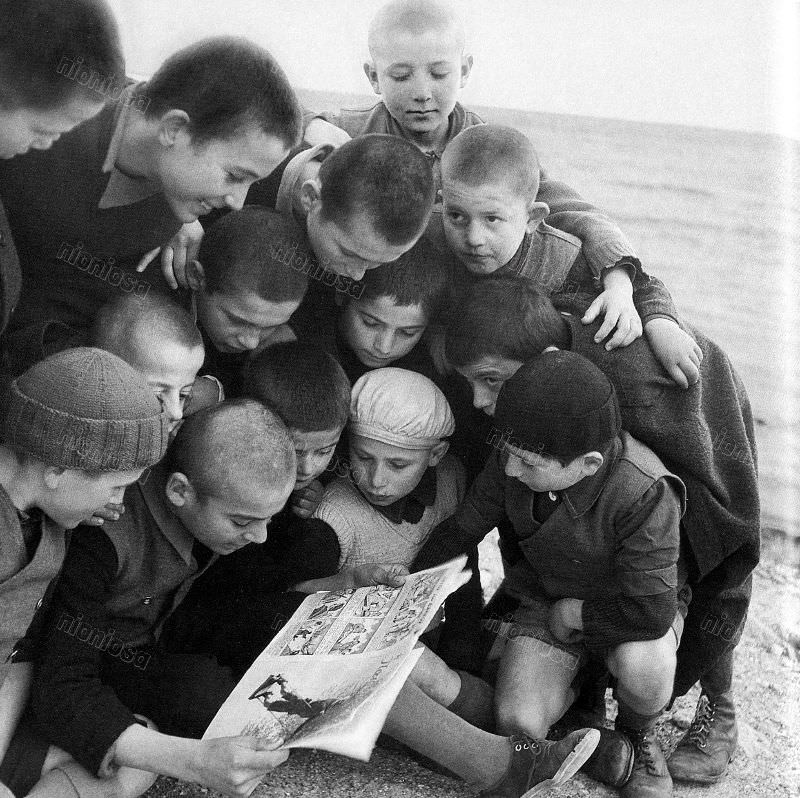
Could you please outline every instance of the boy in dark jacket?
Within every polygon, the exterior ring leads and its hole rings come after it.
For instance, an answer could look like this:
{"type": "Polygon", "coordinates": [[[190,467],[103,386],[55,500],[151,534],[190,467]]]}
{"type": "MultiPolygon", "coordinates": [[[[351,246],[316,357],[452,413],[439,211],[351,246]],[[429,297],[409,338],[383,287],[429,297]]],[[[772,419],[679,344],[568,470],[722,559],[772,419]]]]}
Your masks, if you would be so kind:
{"type": "MultiPolygon", "coordinates": [[[[47,149],[63,134],[100,111],[106,98],[96,87],[105,77],[125,73],[116,24],[106,3],[92,0],[72,0],[56,4],[43,0],[1,0],[0,12],[3,23],[0,37],[0,159],[9,159],[33,149],[47,149]],[[81,69],[72,70],[73,64],[65,55],[81,53],[81,69]],[[77,81],[78,71],[86,75],[87,81],[77,81]]],[[[19,299],[21,287],[21,275],[17,254],[3,206],[0,199],[0,335],[7,325],[19,299]]]]}
{"type": "Polygon", "coordinates": [[[703,690],[694,723],[669,762],[674,778],[689,781],[716,781],[724,775],[736,749],[737,735],[732,689],[733,652],[744,627],[752,586],[752,572],[759,560],[760,520],[756,451],[751,408],[744,386],[725,353],[698,330],[682,324],[701,349],[700,380],[687,390],[679,389],[665,373],[644,341],[639,340],[624,349],[608,352],[594,342],[598,322],[585,327],[580,320],[591,298],[583,297],[554,297],[555,305],[522,277],[504,276],[481,281],[465,294],[457,317],[452,318],[446,334],[448,359],[472,386],[475,407],[493,416],[498,391],[523,363],[550,347],[578,352],[596,364],[614,382],[620,401],[624,428],[652,449],[686,485],[688,501],[682,524],[683,551],[693,594],[678,657],[674,695],[684,695],[698,679],[703,690]],[[724,635],[715,633],[724,616],[731,632],[724,635]]]}
{"type": "Polygon", "coordinates": [[[620,761],[607,760],[607,772],[593,774],[622,788],[622,796],[671,796],[673,785],[656,737],[655,722],[672,695],[676,653],[686,611],[684,595],[677,599],[686,577],[679,566],[680,522],[685,500],[684,486],[649,449],[623,431],[614,385],[592,363],[574,352],[547,352],[521,366],[499,393],[495,414],[495,450],[456,514],[430,537],[427,552],[443,559],[482,538],[507,515],[514,529],[505,542],[506,570],[501,592],[518,603],[500,663],[496,687],[497,720],[501,731],[523,730],[534,736],[545,734],[575,700],[574,677],[589,654],[601,655],[616,678],[619,706],[616,727],[632,741],[635,755],[632,774],[626,779],[626,746],[618,747],[620,761]]]}

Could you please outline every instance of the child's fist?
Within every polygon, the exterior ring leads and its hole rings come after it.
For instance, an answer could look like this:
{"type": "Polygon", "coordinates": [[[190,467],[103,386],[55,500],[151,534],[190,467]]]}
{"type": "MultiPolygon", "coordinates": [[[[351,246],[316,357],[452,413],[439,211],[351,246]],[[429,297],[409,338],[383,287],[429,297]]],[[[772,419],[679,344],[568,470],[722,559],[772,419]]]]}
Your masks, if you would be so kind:
{"type": "Polygon", "coordinates": [[[387,585],[393,587],[399,587],[404,584],[409,573],[405,566],[397,564],[368,564],[352,567],[352,578],[355,587],[361,587],[379,585],[387,585]]]}
{"type": "Polygon", "coordinates": [[[601,343],[614,330],[614,335],[605,345],[606,350],[610,351],[618,347],[625,347],[642,335],[642,323],[633,303],[630,293],[614,289],[608,289],[598,296],[589,307],[582,319],[582,324],[590,324],[602,314],[605,318],[594,338],[596,343],[601,343]]]}
{"type": "Polygon", "coordinates": [[[324,492],[324,488],[319,480],[314,480],[305,487],[295,491],[291,495],[291,507],[294,514],[301,518],[306,519],[312,515],[321,501],[324,492]]]}
{"type": "Polygon", "coordinates": [[[648,321],[645,325],[645,333],[654,355],[673,380],[682,388],[687,389],[698,382],[700,378],[700,365],[703,359],[702,351],[694,339],[678,326],[676,322],[667,318],[657,318],[648,321]]]}

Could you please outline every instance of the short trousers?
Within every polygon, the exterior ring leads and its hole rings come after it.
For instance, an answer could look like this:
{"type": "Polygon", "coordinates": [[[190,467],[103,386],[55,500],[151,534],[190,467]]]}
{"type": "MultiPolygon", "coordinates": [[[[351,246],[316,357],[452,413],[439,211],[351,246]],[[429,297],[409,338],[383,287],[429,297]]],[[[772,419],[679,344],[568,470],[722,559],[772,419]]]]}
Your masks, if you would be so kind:
{"type": "MultiPolygon", "coordinates": [[[[524,637],[533,639],[554,649],[553,654],[576,669],[585,665],[589,657],[589,652],[583,642],[565,643],[557,639],[551,632],[549,626],[550,609],[557,601],[540,597],[522,599],[508,622],[500,623],[496,631],[497,637],[488,658],[493,659],[499,658],[508,640],[524,637]]],[[[676,642],[676,650],[680,643],[692,590],[686,585],[678,591],[677,601],[678,608],[671,626],[676,642]]]]}

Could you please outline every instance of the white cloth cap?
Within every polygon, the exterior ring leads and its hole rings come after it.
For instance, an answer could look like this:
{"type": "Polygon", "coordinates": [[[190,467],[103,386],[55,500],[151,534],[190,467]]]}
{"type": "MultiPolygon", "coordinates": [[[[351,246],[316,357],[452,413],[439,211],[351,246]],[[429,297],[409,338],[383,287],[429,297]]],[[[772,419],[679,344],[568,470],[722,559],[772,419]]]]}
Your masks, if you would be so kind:
{"type": "Polygon", "coordinates": [[[428,378],[418,373],[403,369],[390,367],[368,371],[352,387],[350,409],[350,431],[355,434],[407,449],[429,449],[454,432],[455,424],[451,409],[442,391],[428,378]]]}

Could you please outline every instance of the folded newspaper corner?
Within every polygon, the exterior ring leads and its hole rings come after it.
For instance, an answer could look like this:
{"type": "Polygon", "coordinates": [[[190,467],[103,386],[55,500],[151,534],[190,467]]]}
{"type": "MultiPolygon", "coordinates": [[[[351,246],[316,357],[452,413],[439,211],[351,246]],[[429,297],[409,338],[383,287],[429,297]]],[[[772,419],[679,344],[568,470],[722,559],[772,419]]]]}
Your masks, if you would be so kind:
{"type": "Polygon", "coordinates": [[[447,596],[469,580],[470,572],[464,570],[467,557],[460,557],[438,567],[411,574],[401,588],[380,585],[345,591],[315,593],[309,596],[251,666],[211,722],[202,739],[250,734],[285,748],[317,748],[367,761],[394,701],[423,650],[417,642],[447,596]]]}

